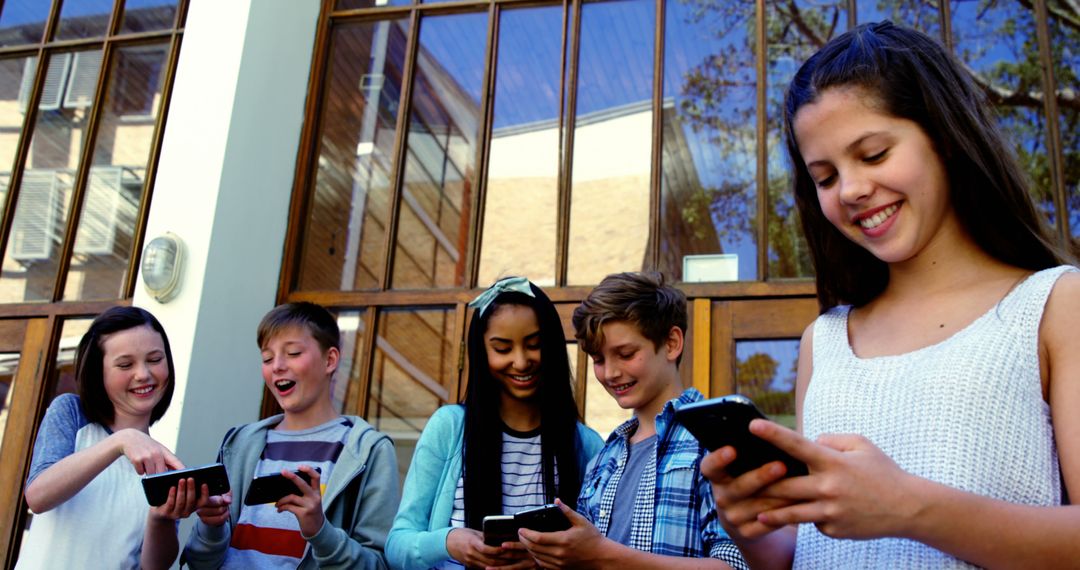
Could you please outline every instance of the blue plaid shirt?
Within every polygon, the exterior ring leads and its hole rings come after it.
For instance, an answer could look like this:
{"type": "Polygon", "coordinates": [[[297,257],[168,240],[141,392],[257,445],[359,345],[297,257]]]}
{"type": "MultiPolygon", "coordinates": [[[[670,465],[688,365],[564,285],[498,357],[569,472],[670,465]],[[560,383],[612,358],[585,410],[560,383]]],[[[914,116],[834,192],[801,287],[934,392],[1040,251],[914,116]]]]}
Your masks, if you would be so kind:
{"type": "MultiPolygon", "coordinates": [[[[680,397],[667,403],[656,419],[656,448],[642,474],[634,504],[629,546],[635,549],[661,555],[694,558],[708,557],[719,559],[739,570],[748,568],[738,549],[719,524],[709,482],[700,472],[700,462],[706,451],[682,425],[674,423],[674,410],[683,405],[704,399],[700,392],[690,387],[680,397]]],[[[603,449],[590,463],[579,496],[577,510],[606,535],[610,525],[615,496],[626,465],[630,438],[638,426],[637,418],[632,418],[618,427],[609,437],[603,449]]]]}

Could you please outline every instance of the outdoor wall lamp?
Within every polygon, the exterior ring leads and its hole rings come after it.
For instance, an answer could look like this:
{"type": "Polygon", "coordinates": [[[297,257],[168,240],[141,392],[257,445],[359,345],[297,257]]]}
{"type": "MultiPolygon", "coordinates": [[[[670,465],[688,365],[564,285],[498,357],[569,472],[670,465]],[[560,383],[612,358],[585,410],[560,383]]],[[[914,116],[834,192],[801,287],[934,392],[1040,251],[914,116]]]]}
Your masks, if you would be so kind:
{"type": "Polygon", "coordinates": [[[143,249],[141,265],[142,278],[145,289],[160,303],[166,303],[177,295],[179,291],[180,279],[183,267],[183,245],[179,237],[174,234],[169,232],[157,237],[148,242],[143,249]]]}

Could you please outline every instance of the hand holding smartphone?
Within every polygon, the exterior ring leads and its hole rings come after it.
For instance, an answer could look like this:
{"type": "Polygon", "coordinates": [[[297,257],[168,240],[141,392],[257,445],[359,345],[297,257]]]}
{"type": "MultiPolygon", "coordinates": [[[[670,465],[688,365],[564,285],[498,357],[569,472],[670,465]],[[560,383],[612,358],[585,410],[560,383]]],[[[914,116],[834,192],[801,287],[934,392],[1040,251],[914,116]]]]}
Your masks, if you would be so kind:
{"type": "Polygon", "coordinates": [[[498,546],[505,542],[515,542],[519,540],[517,534],[518,530],[522,528],[543,532],[555,532],[567,530],[571,527],[570,521],[558,506],[553,504],[549,504],[520,511],[512,515],[496,515],[488,516],[483,519],[483,531],[485,544],[492,546],[498,546]]]}
{"type": "Polygon", "coordinates": [[[787,467],[786,476],[799,476],[809,474],[806,465],[770,443],[752,434],[749,430],[749,424],[754,419],[768,419],[747,397],[740,395],[730,395],[685,405],[676,410],[675,417],[710,452],[729,445],[735,448],[736,458],[725,469],[730,476],[736,477],[772,461],[782,461],[787,467]]]}
{"type": "MultiPolygon", "coordinates": [[[[252,481],[244,500],[244,504],[249,506],[267,503],[273,503],[290,494],[300,495],[301,491],[293,482],[280,473],[256,477],[252,481]]],[[[308,484],[311,485],[311,477],[305,472],[298,470],[292,472],[308,484]]],[[[316,472],[322,473],[320,468],[314,468],[316,472]]]]}
{"type": "Polygon", "coordinates": [[[198,467],[169,471],[153,475],[145,476],[141,481],[149,504],[156,507],[162,505],[167,501],[170,488],[177,486],[181,479],[194,478],[196,491],[201,493],[201,487],[204,483],[208,486],[210,495],[220,495],[229,491],[230,487],[227,474],[224,465],[220,463],[216,463],[198,467]]]}

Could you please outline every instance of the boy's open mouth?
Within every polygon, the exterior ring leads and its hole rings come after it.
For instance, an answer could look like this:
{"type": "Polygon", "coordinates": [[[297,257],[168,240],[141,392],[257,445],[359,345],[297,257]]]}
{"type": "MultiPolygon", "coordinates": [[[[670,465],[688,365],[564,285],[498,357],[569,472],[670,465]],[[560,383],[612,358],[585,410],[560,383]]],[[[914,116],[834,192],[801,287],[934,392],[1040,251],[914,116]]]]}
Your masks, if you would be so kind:
{"type": "Polygon", "coordinates": [[[625,393],[637,383],[636,381],[632,381],[627,383],[614,385],[609,385],[610,390],[616,394],[614,395],[621,395],[625,393]]]}
{"type": "Polygon", "coordinates": [[[287,392],[293,388],[296,384],[296,382],[291,380],[278,380],[274,382],[274,384],[276,389],[281,393],[287,392]]]}

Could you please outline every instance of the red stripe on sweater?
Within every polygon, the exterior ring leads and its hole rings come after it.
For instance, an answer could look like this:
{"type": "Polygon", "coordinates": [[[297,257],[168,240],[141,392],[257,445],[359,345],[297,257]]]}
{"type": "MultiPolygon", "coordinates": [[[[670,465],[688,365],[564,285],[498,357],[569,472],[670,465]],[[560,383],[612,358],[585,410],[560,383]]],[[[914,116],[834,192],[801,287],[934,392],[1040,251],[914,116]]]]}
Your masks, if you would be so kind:
{"type": "Polygon", "coordinates": [[[298,558],[303,556],[306,546],[306,542],[298,530],[287,530],[259,527],[248,524],[239,524],[233,529],[231,544],[233,548],[241,550],[253,550],[270,555],[288,556],[298,558]]]}

